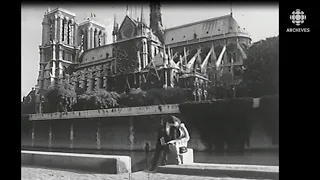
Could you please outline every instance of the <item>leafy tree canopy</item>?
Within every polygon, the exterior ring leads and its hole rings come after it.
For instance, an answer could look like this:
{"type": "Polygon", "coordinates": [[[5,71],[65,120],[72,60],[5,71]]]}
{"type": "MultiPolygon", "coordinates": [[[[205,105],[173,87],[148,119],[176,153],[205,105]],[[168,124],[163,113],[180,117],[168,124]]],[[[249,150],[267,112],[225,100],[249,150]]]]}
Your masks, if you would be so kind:
{"type": "Polygon", "coordinates": [[[115,92],[109,92],[104,89],[94,89],[96,90],[90,92],[86,92],[82,94],[78,95],[78,101],[75,108],[77,109],[75,110],[85,110],[104,109],[118,107],[118,101],[120,97],[120,95],[115,92]]]}
{"type": "Polygon", "coordinates": [[[68,111],[73,110],[73,106],[77,103],[77,97],[76,93],[74,89],[68,82],[64,81],[60,82],[58,82],[54,87],[50,86],[47,91],[44,106],[44,112],[50,113],[51,112],[64,112],[68,111]]]}
{"type": "Polygon", "coordinates": [[[247,51],[248,58],[244,62],[245,69],[242,82],[239,85],[237,92],[241,93],[241,96],[259,97],[259,96],[276,94],[278,93],[279,73],[278,75],[279,53],[279,36],[275,37],[266,39],[253,44],[247,51]]]}

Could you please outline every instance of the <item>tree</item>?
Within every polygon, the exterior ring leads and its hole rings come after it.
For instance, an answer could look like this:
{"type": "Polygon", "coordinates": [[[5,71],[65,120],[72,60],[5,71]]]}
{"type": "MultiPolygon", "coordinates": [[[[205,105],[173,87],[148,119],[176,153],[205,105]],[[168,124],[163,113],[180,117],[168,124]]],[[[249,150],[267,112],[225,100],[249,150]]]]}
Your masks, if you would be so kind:
{"type": "Polygon", "coordinates": [[[96,90],[90,92],[86,92],[82,94],[78,95],[78,100],[76,106],[75,105],[76,110],[88,110],[101,109],[114,108],[119,106],[118,103],[118,101],[120,97],[116,92],[109,92],[104,89],[94,89],[96,90]]]}
{"type": "Polygon", "coordinates": [[[48,113],[57,112],[64,112],[71,111],[73,110],[73,106],[77,103],[77,97],[76,93],[74,89],[68,82],[64,81],[57,83],[55,87],[49,86],[48,91],[45,96],[44,108],[44,112],[48,113]]]}
{"type": "Polygon", "coordinates": [[[242,96],[259,97],[265,95],[270,95],[278,93],[278,84],[279,76],[278,72],[279,56],[279,36],[271,38],[268,38],[265,40],[260,41],[254,44],[249,48],[247,53],[248,57],[244,62],[245,68],[242,81],[237,88],[237,95],[242,96]]]}
{"type": "Polygon", "coordinates": [[[33,90],[25,97],[23,97],[23,101],[21,103],[21,113],[24,114],[34,114],[36,113],[35,104],[35,90],[33,90]]]}

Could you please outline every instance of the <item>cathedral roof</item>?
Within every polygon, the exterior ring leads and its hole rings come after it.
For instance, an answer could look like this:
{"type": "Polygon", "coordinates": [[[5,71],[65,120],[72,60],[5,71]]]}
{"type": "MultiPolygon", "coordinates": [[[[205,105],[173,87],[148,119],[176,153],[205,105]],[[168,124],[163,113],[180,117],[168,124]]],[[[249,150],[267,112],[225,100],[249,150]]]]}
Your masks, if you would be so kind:
{"type": "Polygon", "coordinates": [[[209,19],[192,23],[186,24],[180,26],[169,28],[165,30],[165,44],[171,44],[185,41],[189,41],[195,39],[195,35],[197,40],[197,38],[204,38],[229,34],[239,35],[240,36],[249,37],[249,36],[245,29],[239,26],[239,25],[236,21],[232,16],[231,14],[223,16],[209,19]]]}

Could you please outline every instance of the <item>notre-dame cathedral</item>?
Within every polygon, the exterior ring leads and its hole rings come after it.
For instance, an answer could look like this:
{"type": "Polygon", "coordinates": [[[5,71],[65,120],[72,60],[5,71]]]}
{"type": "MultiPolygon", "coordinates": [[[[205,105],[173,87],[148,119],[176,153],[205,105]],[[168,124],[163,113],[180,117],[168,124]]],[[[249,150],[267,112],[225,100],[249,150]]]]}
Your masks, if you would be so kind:
{"type": "Polygon", "coordinates": [[[105,27],[89,17],[83,22],[79,23],[75,21],[76,15],[66,10],[58,8],[45,12],[42,24],[42,43],[40,47],[40,66],[37,84],[35,90],[36,95],[39,90],[47,90],[49,86],[54,86],[60,81],[65,80],[76,88],[81,88],[89,92],[97,88],[122,93],[131,88],[169,88],[174,87],[189,88],[195,91],[198,97],[205,95],[208,84],[217,82],[238,83],[241,78],[241,73],[243,61],[246,57],[244,50],[250,45],[251,39],[248,33],[236,21],[231,14],[182,25],[164,30],[161,15],[161,4],[150,4],[150,24],[146,25],[143,9],[139,18],[134,19],[127,13],[120,26],[115,17],[112,34],[112,42],[107,42],[107,33],[105,27]]]}

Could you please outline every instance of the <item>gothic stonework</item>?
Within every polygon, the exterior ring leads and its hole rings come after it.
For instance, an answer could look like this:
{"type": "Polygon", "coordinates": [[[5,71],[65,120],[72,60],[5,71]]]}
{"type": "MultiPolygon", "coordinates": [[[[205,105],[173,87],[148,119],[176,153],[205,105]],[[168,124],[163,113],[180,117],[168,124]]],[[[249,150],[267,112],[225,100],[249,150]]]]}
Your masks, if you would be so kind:
{"type": "Polygon", "coordinates": [[[242,68],[243,62],[246,57],[245,51],[251,43],[251,39],[246,31],[237,23],[232,14],[170,28],[164,30],[161,14],[161,5],[153,4],[150,9],[150,28],[144,21],[144,17],[140,17],[138,21],[126,15],[120,26],[114,17],[113,42],[106,42],[107,33],[106,28],[92,18],[88,18],[83,22],[77,23],[75,14],[59,8],[45,12],[42,24],[42,43],[40,47],[40,66],[38,78],[39,87],[47,90],[50,84],[54,85],[55,78],[66,80],[75,87],[81,87],[85,89],[104,88],[110,90],[117,89],[122,91],[128,87],[142,88],[146,86],[149,76],[156,77],[155,87],[173,87],[192,88],[195,96],[205,98],[206,94],[206,88],[209,81],[218,82],[227,70],[231,71],[231,83],[242,73],[232,73],[242,68]],[[115,81],[118,87],[124,85],[124,87],[115,88],[115,81]],[[209,51],[213,46],[213,52],[209,51]],[[204,25],[209,29],[204,29],[204,25]],[[201,52],[197,54],[199,48],[201,52]]]}

